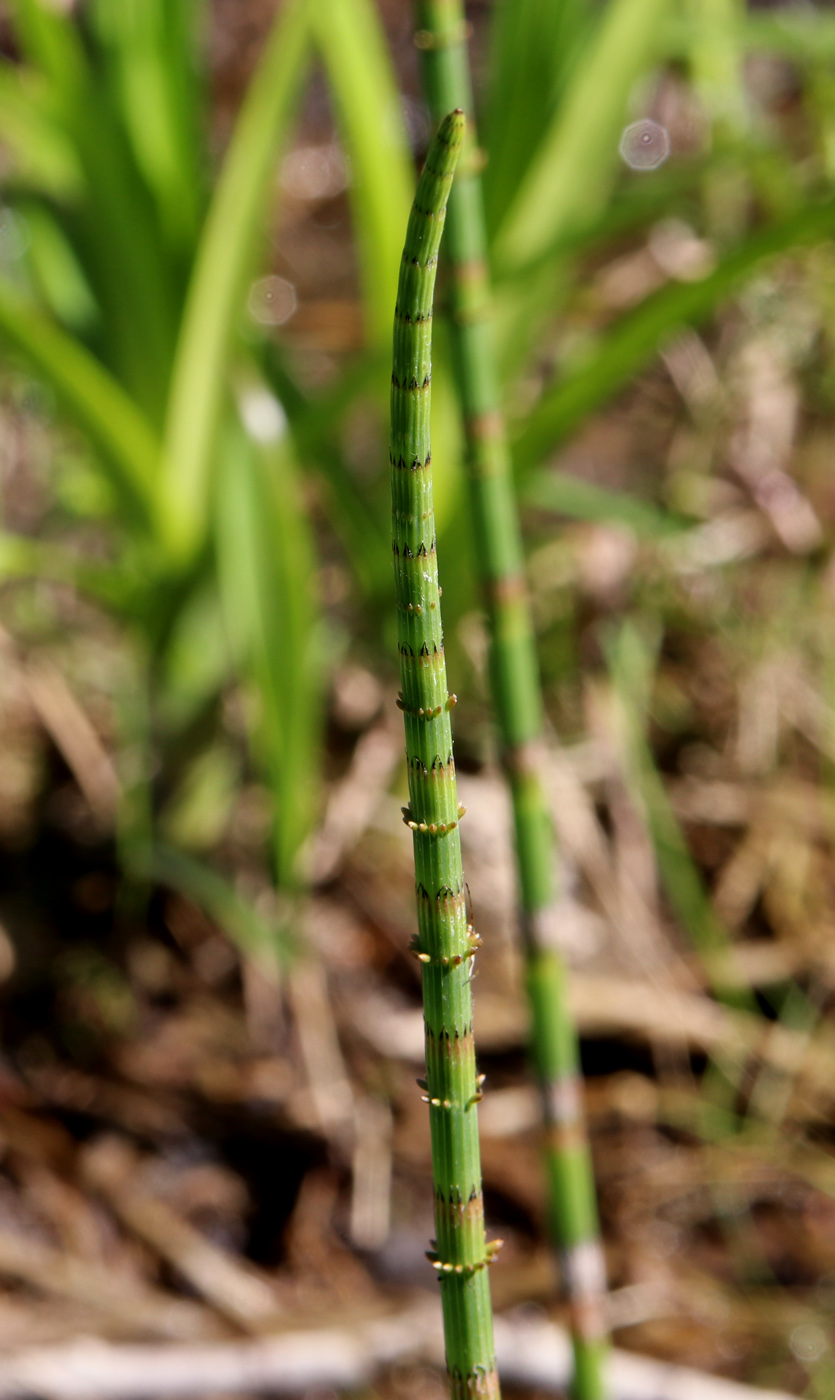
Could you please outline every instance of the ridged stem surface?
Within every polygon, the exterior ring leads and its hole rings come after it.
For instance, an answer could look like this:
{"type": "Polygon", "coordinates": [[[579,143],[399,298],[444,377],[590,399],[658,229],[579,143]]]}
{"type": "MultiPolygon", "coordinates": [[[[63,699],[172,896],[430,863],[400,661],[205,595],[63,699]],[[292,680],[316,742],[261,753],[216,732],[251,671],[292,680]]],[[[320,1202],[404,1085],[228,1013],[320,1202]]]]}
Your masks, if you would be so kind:
{"type": "Polygon", "coordinates": [[[444,119],[430,149],[409,220],[395,309],[390,444],[393,550],[402,690],[399,703],[404,715],[410,803],[403,816],[413,833],[418,932],[411,949],[422,965],[426,1061],[425,1099],[429,1102],[436,1236],[430,1256],[440,1281],[447,1363],[453,1400],[497,1400],[499,1389],[494,1353],[488,1266],[497,1246],[486,1244],[476,1104],[481,1097],[474,1052],[470,979],[478,939],[468,921],[460,842],[458,805],[450,715],[455,700],[447,691],[434,521],[430,435],[431,354],[434,283],[448,197],[464,133],[464,114],[454,111],[444,119]]]}
{"type": "MultiPolygon", "coordinates": [[[[493,350],[483,211],[473,126],[450,199],[445,251],[451,267],[450,292],[455,360],[465,424],[467,465],[477,558],[490,633],[490,678],[503,762],[512,798],[527,989],[531,1007],[532,1055],[542,1101],[551,1236],[559,1256],[563,1288],[569,1303],[575,1360],[574,1396],[579,1400],[601,1400],[605,1393],[605,1268],[600,1242],[594,1179],[583,1114],[577,1040],[568,1002],[566,972],[555,941],[554,835],[542,780],[542,705],[534,638],[524,574],[522,549],[493,350]]],[[[464,13],[460,0],[421,0],[418,4],[417,46],[422,50],[425,91],[435,118],[456,105],[472,111],[464,13]]]]}

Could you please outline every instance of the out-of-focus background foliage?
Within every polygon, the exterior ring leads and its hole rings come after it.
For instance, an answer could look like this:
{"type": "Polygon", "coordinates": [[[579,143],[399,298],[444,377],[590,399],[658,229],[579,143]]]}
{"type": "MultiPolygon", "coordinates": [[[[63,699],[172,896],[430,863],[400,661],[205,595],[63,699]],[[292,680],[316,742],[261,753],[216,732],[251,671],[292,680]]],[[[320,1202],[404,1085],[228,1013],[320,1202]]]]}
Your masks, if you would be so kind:
{"type": "MultiPolygon", "coordinates": [[[[419,986],[407,949],[413,919],[387,538],[387,368],[394,284],[415,172],[429,137],[409,4],[373,0],[6,0],[0,7],[0,743],[0,976],[0,1328],[13,1351],[89,1333],[116,1341],[213,1338],[369,1317],[436,1287],[422,1254],[432,1227],[427,1125],[414,1080],[421,1054],[419,986]]],[[[572,964],[617,1345],[801,1395],[832,1395],[835,1219],[832,1107],[835,1084],[835,563],[835,15],[825,7],[718,0],[483,0],[468,7],[501,362],[550,731],[547,779],[559,831],[564,951],[572,964]],[[648,120],[668,159],[647,167],[627,127],[648,120]]],[[[461,432],[441,314],[437,316],[433,419],[442,573],[469,885],[484,945],[477,990],[488,1220],[507,1243],[493,1278],[498,1309],[558,1308],[544,1237],[534,1106],[525,1071],[508,809],[497,768],[460,460],[461,432]]],[[[435,1397],[443,1385],[433,1369],[405,1362],[374,1380],[379,1395],[435,1397]]]]}

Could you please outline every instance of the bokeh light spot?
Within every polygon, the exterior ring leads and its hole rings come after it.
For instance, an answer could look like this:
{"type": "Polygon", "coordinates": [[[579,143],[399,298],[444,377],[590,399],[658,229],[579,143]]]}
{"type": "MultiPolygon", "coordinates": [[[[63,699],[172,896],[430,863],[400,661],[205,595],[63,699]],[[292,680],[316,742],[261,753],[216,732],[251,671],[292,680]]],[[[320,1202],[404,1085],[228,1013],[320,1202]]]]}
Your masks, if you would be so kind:
{"type": "Polygon", "coordinates": [[[816,1362],[822,1356],[828,1345],[826,1336],[822,1328],[812,1322],[797,1326],[792,1332],[790,1342],[791,1349],[800,1362],[809,1363],[816,1362]]]}
{"type": "Polygon", "coordinates": [[[666,160],[670,152],[670,140],[668,130],[651,119],[644,119],[626,127],[622,135],[619,147],[620,154],[627,165],[636,170],[649,170],[657,168],[666,160]]]}
{"type": "Polygon", "coordinates": [[[264,325],[282,325],[294,314],[297,307],[297,297],[294,284],[276,275],[269,275],[256,281],[251,287],[248,302],[250,312],[254,319],[264,325]]]}

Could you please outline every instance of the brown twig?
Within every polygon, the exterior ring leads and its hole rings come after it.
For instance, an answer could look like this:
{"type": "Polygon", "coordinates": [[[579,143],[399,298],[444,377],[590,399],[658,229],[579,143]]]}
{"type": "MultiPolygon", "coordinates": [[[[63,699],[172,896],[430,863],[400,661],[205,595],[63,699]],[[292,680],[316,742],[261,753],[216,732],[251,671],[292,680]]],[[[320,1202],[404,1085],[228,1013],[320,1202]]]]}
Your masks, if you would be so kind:
{"type": "Polygon", "coordinates": [[[0,1275],[25,1283],[42,1293],[84,1305],[135,1334],[147,1333],[164,1337],[204,1337],[212,1333],[212,1315],[198,1305],[122,1277],[114,1278],[114,1273],[103,1266],[38,1243],[29,1236],[0,1230],[0,1275]]]}
{"type": "Polygon", "coordinates": [[[101,1195],[124,1226],[170,1264],[210,1305],[239,1328],[251,1333],[263,1332],[276,1322],[277,1304],[269,1283],[254,1269],[212,1242],[164,1201],[153,1195],[142,1186],[137,1156],[125,1141],[114,1138],[99,1139],[84,1155],[84,1176],[87,1183],[101,1195]]]}
{"type": "MultiPolygon", "coordinates": [[[[572,1008],[580,1034],[590,1038],[613,1035],[649,1039],[703,1053],[719,1049],[738,1058],[759,1057],[765,1064],[795,1077],[799,1087],[830,1099],[835,1085],[835,1037],[824,1027],[811,1037],[778,1023],[765,1022],[745,1012],[731,1011],[705,996],[653,984],[648,981],[575,973],[571,993],[572,1008]]],[[[371,996],[356,999],[352,1012],[354,1028],[383,1052],[399,1059],[420,1061],[422,1024],[419,1012],[411,1013],[375,997],[371,1016],[371,996]]],[[[480,999],[479,1032],[482,1045],[489,1050],[507,1049],[524,1042],[525,1018],[521,1004],[484,993],[480,999]]]]}
{"type": "MultiPolygon", "coordinates": [[[[408,1359],[439,1364],[441,1340],[435,1309],[429,1304],[347,1326],[291,1333],[248,1342],[232,1342],[193,1346],[121,1346],[85,1339],[67,1345],[34,1348],[5,1357],[0,1386],[0,1400],[22,1400],[36,1394],[48,1400],[150,1400],[157,1396],[187,1398],[225,1393],[285,1395],[321,1388],[353,1389],[365,1386],[382,1366],[408,1359]]],[[[767,1391],[650,1358],[613,1350],[609,1365],[609,1400],[745,1400],[791,1400],[785,1392],[767,1391]]],[[[501,1377],[509,1383],[534,1387],[551,1394],[561,1392],[569,1378],[571,1350],[566,1333],[542,1319],[498,1318],[496,1326],[496,1344],[501,1377]]]]}

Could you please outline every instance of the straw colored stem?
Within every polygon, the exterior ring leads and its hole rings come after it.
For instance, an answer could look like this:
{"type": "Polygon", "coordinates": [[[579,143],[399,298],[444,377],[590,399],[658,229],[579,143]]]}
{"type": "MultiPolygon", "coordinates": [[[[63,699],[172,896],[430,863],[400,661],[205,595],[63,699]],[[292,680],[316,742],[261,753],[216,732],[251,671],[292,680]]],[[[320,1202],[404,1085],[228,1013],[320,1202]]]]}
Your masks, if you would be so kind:
{"type": "MultiPolygon", "coordinates": [[[[553,938],[554,900],[554,836],[541,779],[542,704],[517,517],[493,351],[478,156],[472,137],[450,198],[446,252],[452,267],[451,290],[454,353],[465,423],[467,465],[477,556],[490,633],[490,675],[503,761],[512,796],[527,988],[532,1018],[532,1055],[542,1100],[551,1234],[559,1255],[563,1285],[570,1306],[575,1359],[575,1400],[599,1400],[603,1396],[605,1271],[600,1243],[592,1165],[584,1126],[576,1034],[568,1005],[565,969],[553,938]]],[[[423,0],[418,5],[418,45],[423,50],[425,88],[435,117],[456,103],[471,110],[472,102],[465,44],[466,28],[460,0],[423,0]]]]}
{"type": "Polygon", "coordinates": [[[474,1053],[470,977],[478,939],[468,921],[459,834],[460,809],[457,797],[450,716],[454,701],[447,688],[436,552],[429,427],[433,296],[438,254],[449,192],[464,133],[464,114],[454,111],[445,118],[430,149],[409,220],[395,311],[391,412],[392,531],[402,693],[399,703],[404,715],[410,801],[403,818],[413,832],[418,926],[412,950],[422,965],[426,1060],[425,1098],[429,1105],[434,1185],[436,1237],[430,1257],[440,1280],[447,1363],[453,1400],[492,1400],[499,1395],[487,1268],[497,1247],[486,1244],[476,1104],[481,1097],[474,1053]]]}

